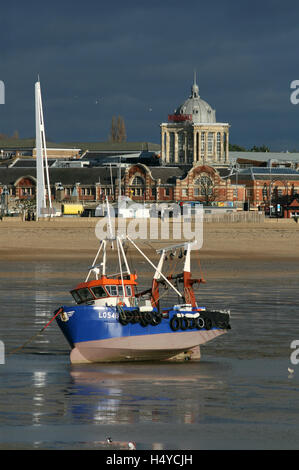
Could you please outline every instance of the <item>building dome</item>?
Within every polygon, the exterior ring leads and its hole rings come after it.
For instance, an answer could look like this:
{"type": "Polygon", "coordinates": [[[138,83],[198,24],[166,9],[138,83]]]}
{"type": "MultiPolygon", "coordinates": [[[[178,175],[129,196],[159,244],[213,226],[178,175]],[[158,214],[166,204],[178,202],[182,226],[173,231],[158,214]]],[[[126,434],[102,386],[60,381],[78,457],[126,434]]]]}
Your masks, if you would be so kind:
{"type": "Polygon", "coordinates": [[[205,123],[216,123],[216,112],[212,108],[207,102],[200,98],[199,93],[199,88],[196,82],[196,78],[194,78],[194,82],[191,88],[191,94],[189,98],[175,110],[175,115],[192,115],[192,122],[196,124],[205,123]]]}

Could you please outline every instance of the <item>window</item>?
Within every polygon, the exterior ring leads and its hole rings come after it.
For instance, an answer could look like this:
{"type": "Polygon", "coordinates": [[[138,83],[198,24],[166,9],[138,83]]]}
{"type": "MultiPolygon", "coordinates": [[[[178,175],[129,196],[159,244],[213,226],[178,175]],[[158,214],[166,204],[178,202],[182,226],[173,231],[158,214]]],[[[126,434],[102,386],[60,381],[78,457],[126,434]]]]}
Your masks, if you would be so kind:
{"type": "Polygon", "coordinates": [[[122,286],[118,286],[118,295],[123,297],[124,295],[123,291],[123,287],[122,286]]]}
{"type": "Polygon", "coordinates": [[[88,196],[92,194],[91,189],[92,188],[83,188],[82,187],[81,192],[83,196],[88,196]]]}
{"type": "Polygon", "coordinates": [[[21,194],[24,196],[33,194],[31,192],[31,188],[22,188],[21,190],[21,194]]]}
{"type": "Polygon", "coordinates": [[[102,193],[106,196],[110,196],[112,193],[112,188],[108,187],[109,188],[102,188],[102,193]]]}
{"type": "Polygon", "coordinates": [[[80,289],[71,291],[71,293],[73,297],[77,303],[80,303],[88,301],[93,300],[93,297],[91,293],[88,288],[84,288],[80,289]]]}
{"type": "Polygon", "coordinates": [[[132,191],[132,195],[135,196],[142,196],[144,195],[144,191],[143,188],[134,188],[130,191],[132,191]]]}
{"type": "Polygon", "coordinates": [[[184,197],[188,196],[188,190],[186,189],[182,189],[182,196],[186,196],[184,197]]]}
{"type": "Polygon", "coordinates": [[[131,185],[134,186],[143,186],[145,184],[143,178],[139,176],[135,176],[133,180],[132,181],[131,185]]]}
{"type": "Polygon", "coordinates": [[[208,155],[212,155],[213,153],[214,137],[213,132],[208,132],[208,155]]]}
{"type": "Polygon", "coordinates": [[[96,287],[91,288],[91,290],[95,296],[96,298],[100,298],[108,296],[107,295],[107,294],[104,289],[104,288],[100,286],[96,286],[96,287]]]}
{"type": "Polygon", "coordinates": [[[212,179],[208,176],[207,175],[203,175],[199,178],[197,178],[194,182],[194,195],[199,196],[199,195],[203,196],[207,196],[212,195],[213,191],[213,183],[212,179]]]}
{"type": "Polygon", "coordinates": [[[219,132],[217,132],[217,143],[216,147],[218,160],[220,160],[221,156],[221,133],[219,132]]]}
{"type": "Polygon", "coordinates": [[[106,286],[106,288],[108,292],[111,296],[115,296],[119,295],[117,293],[117,286],[113,285],[109,285],[111,286],[106,286]]]}
{"type": "Polygon", "coordinates": [[[170,161],[174,161],[174,150],[175,146],[174,137],[174,132],[170,132],[169,135],[169,151],[170,161]]]}
{"type": "Polygon", "coordinates": [[[76,290],[72,291],[71,290],[71,294],[76,302],[77,304],[78,302],[78,304],[82,302],[81,299],[76,290]]]}
{"type": "Polygon", "coordinates": [[[132,296],[132,291],[131,286],[126,286],[126,292],[127,296],[132,296]]]}
{"type": "Polygon", "coordinates": [[[93,297],[91,293],[88,288],[81,288],[83,289],[79,289],[77,292],[79,295],[82,301],[83,302],[91,300],[93,300],[93,297]]]}
{"type": "Polygon", "coordinates": [[[201,157],[204,157],[205,151],[205,132],[201,132],[201,157]]]}
{"type": "Polygon", "coordinates": [[[177,133],[178,151],[178,157],[180,162],[184,162],[185,158],[185,136],[183,132],[179,132],[177,133]]]}
{"type": "Polygon", "coordinates": [[[169,188],[165,188],[164,190],[164,194],[165,196],[169,196],[170,194],[170,192],[169,188]]]}

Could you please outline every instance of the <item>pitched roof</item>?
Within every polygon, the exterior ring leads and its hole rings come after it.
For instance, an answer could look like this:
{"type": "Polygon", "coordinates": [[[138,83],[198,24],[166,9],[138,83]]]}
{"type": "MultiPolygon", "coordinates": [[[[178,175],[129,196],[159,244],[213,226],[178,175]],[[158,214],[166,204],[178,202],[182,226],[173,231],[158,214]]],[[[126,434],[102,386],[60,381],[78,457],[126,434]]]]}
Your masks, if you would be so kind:
{"type": "MultiPolygon", "coordinates": [[[[244,180],[252,180],[256,179],[263,180],[269,180],[276,178],[296,180],[299,179],[299,172],[293,169],[285,167],[251,167],[238,171],[238,178],[244,180]]],[[[232,176],[231,179],[235,181],[235,176],[232,176]]]]}

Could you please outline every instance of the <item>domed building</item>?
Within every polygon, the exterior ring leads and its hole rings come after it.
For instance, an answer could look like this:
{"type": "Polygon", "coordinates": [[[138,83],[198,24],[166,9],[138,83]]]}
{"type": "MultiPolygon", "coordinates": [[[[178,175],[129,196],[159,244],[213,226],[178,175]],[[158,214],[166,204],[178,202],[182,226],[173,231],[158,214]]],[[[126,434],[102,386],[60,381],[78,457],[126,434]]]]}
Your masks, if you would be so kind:
{"type": "Polygon", "coordinates": [[[228,165],[229,159],[229,123],[216,123],[216,111],[205,101],[199,96],[199,88],[196,82],[196,78],[194,75],[194,82],[191,88],[191,94],[188,99],[181,104],[172,114],[168,115],[168,123],[161,123],[161,157],[164,164],[206,165],[219,166],[228,165]]]}

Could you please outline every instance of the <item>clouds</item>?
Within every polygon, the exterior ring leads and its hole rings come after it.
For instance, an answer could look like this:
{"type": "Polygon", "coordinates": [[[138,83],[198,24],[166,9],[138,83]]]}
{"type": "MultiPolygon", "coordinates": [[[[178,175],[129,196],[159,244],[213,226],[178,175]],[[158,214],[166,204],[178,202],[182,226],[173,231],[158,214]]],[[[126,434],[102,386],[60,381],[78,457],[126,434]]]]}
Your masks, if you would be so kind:
{"type": "Polygon", "coordinates": [[[200,95],[216,109],[216,119],[231,123],[231,141],[247,146],[265,143],[272,148],[279,141],[289,141],[293,147],[299,144],[294,124],[299,112],[289,101],[289,83],[299,78],[296,64],[298,36],[296,21],[298,8],[295,2],[288,2],[288,9],[276,0],[232,2],[169,1],[144,3],[135,1],[106,3],[88,0],[84,2],[56,2],[48,3],[37,9],[38,2],[16,3],[2,7],[6,22],[1,34],[5,36],[6,51],[1,51],[2,75],[6,88],[5,119],[1,108],[0,123],[2,132],[12,133],[16,128],[23,137],[34,135],[34,82],[40,72],[48,135],[57,141],[107,140],[113,114],[124,115],[129,140],[160,142],[159,125],[189,94],[195,67],[199,78],[200,95]],[[264,133],[265,141],[260,126],[268,126],[264,133]],[[102,98],[95,107],[95,99],[102,98]]]}

